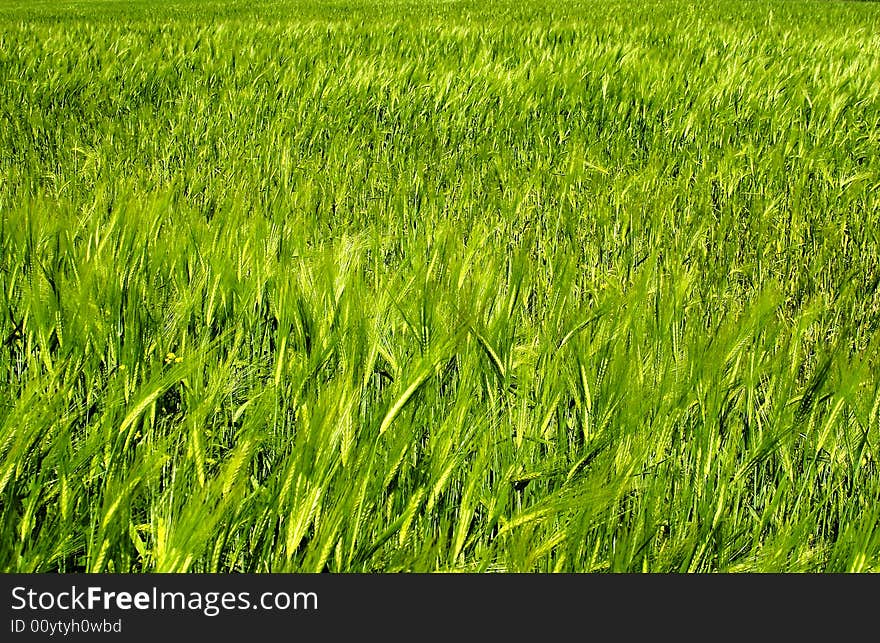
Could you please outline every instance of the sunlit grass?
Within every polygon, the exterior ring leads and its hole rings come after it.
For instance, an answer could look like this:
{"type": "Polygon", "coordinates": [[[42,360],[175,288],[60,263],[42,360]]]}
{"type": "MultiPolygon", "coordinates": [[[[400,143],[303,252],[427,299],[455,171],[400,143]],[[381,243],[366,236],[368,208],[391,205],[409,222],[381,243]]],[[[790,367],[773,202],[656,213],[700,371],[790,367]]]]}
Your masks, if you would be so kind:
{"type": "Polygon", "coordinates": [[[880,566],[880,367],[880,6],[857,2],[538,2],[521,3],[93,2],[0,4],[0,567],[5,571],[869,571],[880,566]]]}

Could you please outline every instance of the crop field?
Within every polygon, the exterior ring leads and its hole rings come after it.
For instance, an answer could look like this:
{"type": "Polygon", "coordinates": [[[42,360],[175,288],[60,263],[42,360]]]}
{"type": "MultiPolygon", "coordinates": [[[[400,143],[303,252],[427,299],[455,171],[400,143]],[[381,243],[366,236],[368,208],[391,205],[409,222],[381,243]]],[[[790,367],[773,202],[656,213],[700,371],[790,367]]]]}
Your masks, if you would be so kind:
{"type": "Polygon", "coordinates": [[[880,571],[880,3],[821,0],[623,0],[165,2],[165,1],[0,2],[0,572],[363,572],[424,571],[593,572],[880,571]]]}

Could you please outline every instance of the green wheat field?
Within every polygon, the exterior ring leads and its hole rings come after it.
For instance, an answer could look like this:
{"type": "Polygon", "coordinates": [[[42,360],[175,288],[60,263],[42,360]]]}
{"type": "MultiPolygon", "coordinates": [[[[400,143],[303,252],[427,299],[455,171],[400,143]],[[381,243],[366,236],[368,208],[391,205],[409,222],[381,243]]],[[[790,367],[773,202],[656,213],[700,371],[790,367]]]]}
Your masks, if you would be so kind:
{"type": "Polygon", "coordinates": [[[479,1],[0,1],[0,572],[880,572],[880,3],[823,0],[479,1]]]}

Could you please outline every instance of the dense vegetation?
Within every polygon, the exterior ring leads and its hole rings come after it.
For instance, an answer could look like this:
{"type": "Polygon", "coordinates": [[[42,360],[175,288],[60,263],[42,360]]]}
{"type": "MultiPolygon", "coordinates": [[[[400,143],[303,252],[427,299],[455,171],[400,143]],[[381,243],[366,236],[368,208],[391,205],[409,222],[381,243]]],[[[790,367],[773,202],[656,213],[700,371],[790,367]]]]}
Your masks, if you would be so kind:
{"type": "Polygon", "coordinates": [[[465,2],[114,2],[0,2],[0,569],[7,571],[862,571],[880,568],[880,6],[873,3],[726,0],[465,2]]]}

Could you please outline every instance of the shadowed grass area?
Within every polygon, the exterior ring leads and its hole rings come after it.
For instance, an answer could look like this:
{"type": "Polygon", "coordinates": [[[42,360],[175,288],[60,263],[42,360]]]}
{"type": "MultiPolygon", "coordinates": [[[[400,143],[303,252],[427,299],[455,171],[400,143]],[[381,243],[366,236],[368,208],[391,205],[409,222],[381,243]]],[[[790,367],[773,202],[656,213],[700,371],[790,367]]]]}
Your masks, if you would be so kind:
{"type": "Polygon", "coordinates": [[[519,3],[405,2],[114,2],[24,3],[1,1],[0,11],[0,571],[657,571],[870,571],[880,567],[880,368],[880,203],[880,6],[856,2],[538,2],[519,3]]]}

